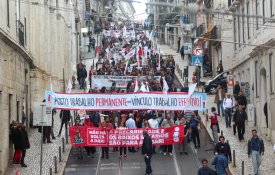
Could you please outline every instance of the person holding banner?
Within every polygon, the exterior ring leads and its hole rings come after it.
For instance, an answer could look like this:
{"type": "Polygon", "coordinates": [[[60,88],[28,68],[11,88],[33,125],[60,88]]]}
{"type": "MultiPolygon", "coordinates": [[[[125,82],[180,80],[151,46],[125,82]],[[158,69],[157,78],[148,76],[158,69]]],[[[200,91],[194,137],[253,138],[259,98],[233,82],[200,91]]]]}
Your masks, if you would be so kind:
{"type": "MultiPolygon", "coordinates": [[[[171,115],[169,112],[166,116],[166,117],[162,122],[161,127],[163,128],[167,128],[174,125],[174,121],[171,119],[171,115]]],[[[163,155],[166,156],[167,152],[167,150],[170,156],[174,155],[172,153],[173,149],[173,145],[164,145],[163,148],[164,148],[164,152],[163,155]]]]}
{"type": "MultiPolygon", "coordinates": [[[[100,124],[99,128],[108,130],[113,129],[113,126],[110,122],[109,117],[105,117],[103,122],[101,123],[100,124]]],[[[105,158],[106,155],[106,159],[109,159],[109,147],[102,147],[102,155],[101,157],[102,159],[105,158]]]]}
{"type": "Polygon", "coordinates": [[[152,140],[149,135],[147,131],[144,130],[143,133],[144,141],[143,139],[142,150],[142,154],[144,157],[145,162],[146,166],[146,175],[152,175],[153,169],[152,171],[151,164],[151,160],[153,152],[153,147],[152,140]]]}
{"type": "MultiPolygon", "coordinates": [[[[127,121],[126,119],[126,123],[125,123],[127,128],[132,129],[138,128],[136,126],[135,120],[132,118],[134,117],[132,113],[129,113],[129,117],[127,121]]],[[[128,150],[129,148],[129,152],[136,152],[135,148],[133,147],[129,147],[128,150]]]]}
{"type": "MultiPolygon", "coordinates": [[[[124,146],[123,148],[122,146],[118,149],[120,149],[120,160],[122,157],[122,152],[124,152],[124,156],[126,159],[127,155],[127,148],[124,146]]],[[[123,121],[121,121],[118,128],[116,129],[122,130],[123,129],[127,129],[125,125],[125,122],[123,121]]]]}

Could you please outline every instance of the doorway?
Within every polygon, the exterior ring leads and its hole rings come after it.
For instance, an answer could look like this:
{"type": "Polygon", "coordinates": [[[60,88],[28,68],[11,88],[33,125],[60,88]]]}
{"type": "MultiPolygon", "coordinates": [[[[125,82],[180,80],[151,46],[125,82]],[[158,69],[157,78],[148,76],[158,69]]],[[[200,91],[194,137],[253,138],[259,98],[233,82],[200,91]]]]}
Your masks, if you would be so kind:
{"type": "Polygon", "coordinates": [[[265,116],[264,111],[264,106],[267,101],[267,84],[266,71],[263,67],[263,69],[261,69],[260,74],[261,89],[260,94],[261,96],[260,100],[261,98],[260,109],[258,110],[262,111],[261,114],[263,115],[260,115],[265,117],[259,119],[263,122],[259,122],[262,124],[261,125],[260,127],[264,128],[268,128],[269,123],[268,118],[269,117],[265,116]]]}

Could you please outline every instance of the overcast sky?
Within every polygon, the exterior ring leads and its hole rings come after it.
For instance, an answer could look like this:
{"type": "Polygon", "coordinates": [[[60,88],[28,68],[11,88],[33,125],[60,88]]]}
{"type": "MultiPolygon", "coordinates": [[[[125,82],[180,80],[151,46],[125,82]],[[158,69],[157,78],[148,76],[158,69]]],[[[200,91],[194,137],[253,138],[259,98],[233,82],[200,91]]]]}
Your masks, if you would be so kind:
{"type": "Polygon", "coordinates": [[[135,19],[143,19],[143,20],[147,18],[148,14],[144,14],[145,12],[146,7],[145,4],[147,1],[148,0],[132,0],[134,1],[138,1],[142,3],[133,2],[133,6],[134,6],[136,12],[135,15],[135,19]]]}

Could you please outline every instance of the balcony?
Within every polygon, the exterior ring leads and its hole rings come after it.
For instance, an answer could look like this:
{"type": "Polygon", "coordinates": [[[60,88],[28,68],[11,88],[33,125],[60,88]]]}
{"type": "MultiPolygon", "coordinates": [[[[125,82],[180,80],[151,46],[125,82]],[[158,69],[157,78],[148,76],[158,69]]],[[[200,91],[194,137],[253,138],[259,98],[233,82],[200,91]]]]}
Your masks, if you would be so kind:
{"type": "Polygon", "coordinates": [[[20,45],[23,46],[25,45],[25,40],[24,27],[23,23],[19,20],[16,20],[16,26],[18,34],[19,42],[20,45]]]}

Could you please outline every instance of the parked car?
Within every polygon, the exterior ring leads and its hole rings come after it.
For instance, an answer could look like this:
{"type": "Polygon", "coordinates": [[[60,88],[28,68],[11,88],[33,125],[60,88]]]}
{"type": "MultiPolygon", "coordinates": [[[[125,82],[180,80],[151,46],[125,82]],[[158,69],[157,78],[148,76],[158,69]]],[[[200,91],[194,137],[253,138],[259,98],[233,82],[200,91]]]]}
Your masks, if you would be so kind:
{"type": "Polygon", "coordinates": [[[206,93],[215,94],[216,92],[216,87],[217,89],[218,85],[221,85],[224,89],[226,92],[227,90],[227,77],[229,74],[228,70],[227,72],[223,72],[219,74],[211,80],[210,79],[207,83],[206,81],[204,88],[206,93]]]}

